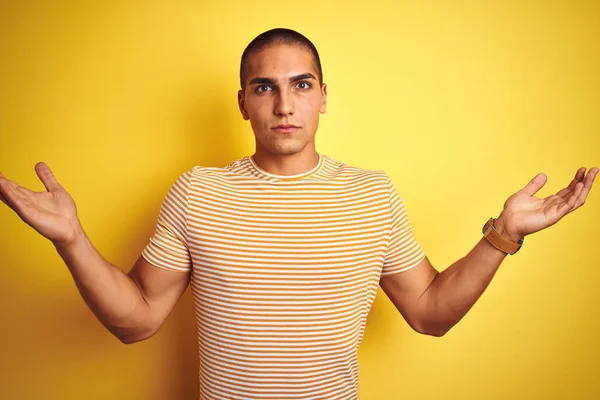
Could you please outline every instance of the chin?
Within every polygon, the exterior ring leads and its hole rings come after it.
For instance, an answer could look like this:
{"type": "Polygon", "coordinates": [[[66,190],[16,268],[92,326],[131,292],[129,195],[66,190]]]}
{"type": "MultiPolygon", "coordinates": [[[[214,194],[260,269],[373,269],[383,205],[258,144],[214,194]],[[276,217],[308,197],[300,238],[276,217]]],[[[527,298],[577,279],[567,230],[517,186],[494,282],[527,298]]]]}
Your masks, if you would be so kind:
{"type": "Polygon", "coordinates": [[[302,150],[300,147],[299,149],[294,147],[287,147],[285,148],[278,148],[274,149],[274,153],[278,154],[279,155],[289,155],[296,154],[302,151],[302,150]]]}
{"type": "Polygon", "coordinates": [[[255,133],[256,145],[257,150],[261,149],[263,152],[275,155],[291,155],[300,153],[306,150],[307,146],[310,146],[312,137],[305,132],[299,132],[290,136],[286,137],[279,134],[273,134],[273,132],[264,132],[264,131],[258,134],[255,133]]]}
{"type": "Polygon", "coordinates": [[[296,142],[294,143],[273,143],[269,148],[272,153],[280,155],[290,155],[294,154],[299,153],[305,148],[306,144],[305,142],[296,142]]]}

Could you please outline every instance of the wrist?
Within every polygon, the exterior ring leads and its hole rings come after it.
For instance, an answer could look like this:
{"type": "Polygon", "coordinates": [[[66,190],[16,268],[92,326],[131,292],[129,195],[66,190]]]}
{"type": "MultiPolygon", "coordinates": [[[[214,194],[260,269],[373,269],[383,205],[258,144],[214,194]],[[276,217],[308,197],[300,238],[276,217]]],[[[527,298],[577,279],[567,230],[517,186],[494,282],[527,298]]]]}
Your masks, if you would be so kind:
{"type": "Polygon", "coordinates": [[[499,217],[495,220],[494,224],[494,230],[499,234],[505,239],[515,243],[518,243],[523,237],[523,235],[518,234],[514,228],[512,228],[505,215],[501,213],[499,217]]]}
{"type": "Polygon", "coordinates": [[[85,233],[81,225],[78,220],[72,223],[72,233],[65,238],[60,240],[52,241],[57,250],[69,250],[76,247],[81,243],[85,241],[85,233]]]}

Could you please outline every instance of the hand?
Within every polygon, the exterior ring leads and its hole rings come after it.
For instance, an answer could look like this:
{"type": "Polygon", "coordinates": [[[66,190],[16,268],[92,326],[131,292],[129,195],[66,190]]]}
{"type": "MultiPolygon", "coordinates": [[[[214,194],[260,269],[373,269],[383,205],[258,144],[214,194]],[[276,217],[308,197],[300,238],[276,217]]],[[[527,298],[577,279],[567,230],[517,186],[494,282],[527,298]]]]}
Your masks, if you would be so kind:
{"type": "Polygon", "coordinates": [[[43,192],[36,192],[20,186],[16,183],[7,179],[0,173],[0,200],[17,213],[22,220],[42,235],[56,244],[68,244],[74,241],[81,228],[77,215],[76,205],[71,197],[57,181],[46,163],[41,162],[35,165],[35,171],[47,190],[43,192]]]}
{"type": "Polygon", "coordinates": [[[504,209],[496,221],[503,236],[510,240],[517,241],[527,235],[544,229],[556,223],[567,214],[575,210],[584,204],[599,169],[595,167],[590,169],[586,176],[585,172],[586,168],[582,167],[576,172],[575,177],[568,186],[555,194],[542,199],[532,196],[543,187],[547,180],[546,174],[541,173],[532,179],[525,188],[509,197],[504,205],[504,209]]]}

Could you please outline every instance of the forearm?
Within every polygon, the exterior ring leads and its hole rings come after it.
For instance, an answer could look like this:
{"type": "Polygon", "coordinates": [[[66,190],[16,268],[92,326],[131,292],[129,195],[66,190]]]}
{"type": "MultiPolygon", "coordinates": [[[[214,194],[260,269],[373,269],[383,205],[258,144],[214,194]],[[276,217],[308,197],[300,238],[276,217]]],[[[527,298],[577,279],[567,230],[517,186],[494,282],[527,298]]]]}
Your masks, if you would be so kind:
{"type": "MultiPolygon", "coordinates": [[[[494,247],[486,238],[482,237],[473,249],[465,256],[437,275],[419,300],[419,307],[422,317],[423,328],[426,333],[436,336],[441,336],[451,329],[472,307],[487,287],[507,254],[494,247]]],[[[497,221],[495,228],[501,235],[514,241],[519,240],[504,230],[501,221],[497,221]]]]}
{"type": "Polygon", "coordinates": [[[85,302],[105,327],[112,333],[125,343],[130,343],[147,334],[150,328],[148,324],[148,307],[138,287],[130,277],[115,266],[106,261],[93,245],[81,227],[74,242],[69,245],[54,244],[56,249],[67,265],[72,275],[76,285],[85,302]]]}

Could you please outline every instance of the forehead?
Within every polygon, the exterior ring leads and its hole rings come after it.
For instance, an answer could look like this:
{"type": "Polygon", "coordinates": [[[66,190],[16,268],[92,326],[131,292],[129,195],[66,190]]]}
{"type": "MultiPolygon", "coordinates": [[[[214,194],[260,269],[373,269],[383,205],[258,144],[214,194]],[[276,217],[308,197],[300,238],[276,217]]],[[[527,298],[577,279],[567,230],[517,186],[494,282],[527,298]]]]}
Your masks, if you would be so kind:
{"type": "Polygon", "coordinates": [[[304,73],[311,72],[317,77],[317,73],[312,54],[308,49],[300,46],[275,44],[277,45],[271,45],[258,52],[251,53],[248,57],[246,63],[248,81],[256,77],[285,78],[298,75],[304,73]]]}

